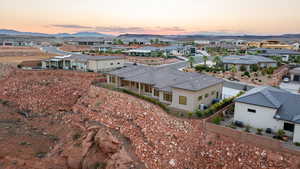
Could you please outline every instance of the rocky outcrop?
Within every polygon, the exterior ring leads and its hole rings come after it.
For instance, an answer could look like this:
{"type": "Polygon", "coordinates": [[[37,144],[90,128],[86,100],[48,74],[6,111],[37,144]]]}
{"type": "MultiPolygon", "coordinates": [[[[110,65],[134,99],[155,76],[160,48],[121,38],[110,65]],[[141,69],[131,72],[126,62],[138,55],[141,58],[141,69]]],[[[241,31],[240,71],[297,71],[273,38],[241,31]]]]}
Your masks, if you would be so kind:
{"type": "Polygon", "coordinates": [[[71,146],[67,148],[64,152],[64,154],[67,158],[67,163],[69,168],[74,169],[92,169],[96,168],[119,169],[127,169],[133,166],[133,161],[121,144],[111,133],[109,130],[95,126],[88,128],[86,136],[79,140],[71,146]]]}

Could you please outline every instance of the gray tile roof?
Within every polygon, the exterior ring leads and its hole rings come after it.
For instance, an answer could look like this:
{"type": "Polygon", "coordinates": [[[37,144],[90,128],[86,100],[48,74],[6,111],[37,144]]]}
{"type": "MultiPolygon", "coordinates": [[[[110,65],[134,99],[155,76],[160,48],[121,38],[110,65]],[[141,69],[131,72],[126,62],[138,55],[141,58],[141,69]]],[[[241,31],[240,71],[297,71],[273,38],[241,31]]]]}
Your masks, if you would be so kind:
{"type": "Polygon", "coordinates": [[[69,60],[76,60],[82,62],[87,62],[89,60],[111,60],[120,59],[124,59],[124,57],[120,56],[95,56],[87,55],[77,54],[73,54],[68,57],[66,57],[68,56],[59,58],[54,57],[49,59],[45,59],[44,61],[48,61],[52,60],[52,61],[69,60]]]}
{"type": "Polygon", "coordinates": [[[300,95],[292,93],[288,91],[268,86],[263,86],[252,89],[244,95],[241,96],[234,101],[239,102],[240,102],[254,105],[267,107],[272,108],[277,110],[277,113],[274,118],[278,119],[292,122],[300,124],[300,95]]]}
{"type": "Polygon", "coordinates": [[[135,65],[131,65],[124,68],[110,72],[109,74],[115,75],[120,77],[126,80],[132,81],[149,84],[153,85],[156,88],[163,91],[170,91],[174,88],[197,91],[210,86],[218,84],[223,82],[223,80],[218,78],[203,74],[188,72],[183,72],[173,68],[167,67],[154,67],[138,65],[134,66],[135,65]]]}
{"type": "Polygon", "coordinates": [[[281,49],[276,49],[260,48],[255,48],[251,49],[248,49],[248,51],[256,52],[257,51],[261,51],[262,53],[258,55],[266,55],[264,56],[271,55],[300,55],[300,52],[294,51],[295,50],[281,49]]]}
{"type": "Polygon", "coordinates": [[[69,57],[64,58],[64,59],[68,59],[83,60],[85,61],[90,60],[112,60],[117,59],[121,59],[124,57],[118,56],[96,56],[86,55],[74,54],[69,57]]]}
{"type": "Polygon", "coordinates": [[[242,55],[244,56],[236,55],[233,55],[229,56],[225,56],[222,58],[222,62],[226,64],[251,64],[268,63],[277,63],[274,60],[266,57],[253,55],[242,55]]]}
{"type": "Polygon", "coordinates": [[[296,67],[298,68],[295,68],[291,70],[290,69],[290,73],[295,74],[300,74],[300,67],[296,67]]]}

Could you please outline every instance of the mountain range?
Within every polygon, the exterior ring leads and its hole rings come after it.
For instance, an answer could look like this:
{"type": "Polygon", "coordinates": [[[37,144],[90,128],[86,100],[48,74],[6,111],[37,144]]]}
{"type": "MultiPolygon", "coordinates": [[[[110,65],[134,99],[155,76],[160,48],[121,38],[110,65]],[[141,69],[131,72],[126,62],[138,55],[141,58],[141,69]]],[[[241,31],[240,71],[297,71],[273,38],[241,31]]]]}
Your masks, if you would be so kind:
{"type": "Polygon", "coordinates": [[[112,37],[113,35],[97,33],[98,32],[80,32],[71,34],[69,33],[48,34],[44,33],[28,32],[23,32],[14,30],[6,29],[0,29],[0,34],[6,35],[10,35],[27,36],[33,36],[50,37],[112,37]]]}
{"type": "MultiPolygon", "coordinates": [[[[300,38],[300,34],[294,34],[272,35],[257,35],[239,34],[217,33],[219,32],[203,33],[199,32],[199,34],[195,34],[175,35],[166,35],[144,34],[122,34],[116,37],[119,38],[165,38],[177,40],[182,40],[186,39],[190,40],[199,39],[231,39],[262,39],[283,38],[294,38],[298,39],[300,38]]],[[[99,32],[80,32],[69,34],[71,33],[63,33],[51,34],[32,32],[24,32],[8,29],[0,29],[0,35],[23,36],[30,36],[51,37],[102,37],[100,38],[109,37],[115,37],[114,35],[98,33],[99,32]]]]}

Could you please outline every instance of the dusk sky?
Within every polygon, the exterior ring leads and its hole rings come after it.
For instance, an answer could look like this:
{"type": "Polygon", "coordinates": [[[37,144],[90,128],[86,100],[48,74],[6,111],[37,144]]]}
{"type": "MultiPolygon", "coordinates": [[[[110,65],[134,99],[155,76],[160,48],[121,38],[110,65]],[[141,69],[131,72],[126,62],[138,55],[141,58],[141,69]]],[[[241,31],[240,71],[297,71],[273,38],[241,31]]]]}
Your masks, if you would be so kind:
{"type": "Polygon", "coordinates": [[[0,0],[0,29],[13,29],[21,31],[26,31],[46,33],[58,33],[65,32],[70,33],[82,31],[93,31],[101,33],[113,34],[132,33],[176,34],[183,34],[213,32],[242,33],[253,34],[272,34],[295,33],[300,33],[300,0],[200,0],[0,0]]]}

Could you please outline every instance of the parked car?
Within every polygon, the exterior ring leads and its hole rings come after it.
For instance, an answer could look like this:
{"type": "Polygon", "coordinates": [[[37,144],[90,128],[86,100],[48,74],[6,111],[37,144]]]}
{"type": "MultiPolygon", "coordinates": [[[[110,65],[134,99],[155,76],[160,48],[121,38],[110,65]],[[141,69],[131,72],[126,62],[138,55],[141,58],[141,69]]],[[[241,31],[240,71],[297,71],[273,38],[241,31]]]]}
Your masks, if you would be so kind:
{"type": "Polygon", "coordinates": [[[283,80],[284,83],[286,83],[290,82],[290,79],[287,77],[286,76],[283,80]]]}

